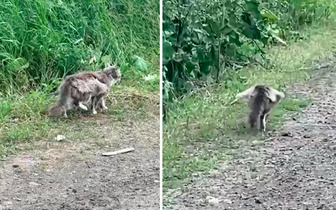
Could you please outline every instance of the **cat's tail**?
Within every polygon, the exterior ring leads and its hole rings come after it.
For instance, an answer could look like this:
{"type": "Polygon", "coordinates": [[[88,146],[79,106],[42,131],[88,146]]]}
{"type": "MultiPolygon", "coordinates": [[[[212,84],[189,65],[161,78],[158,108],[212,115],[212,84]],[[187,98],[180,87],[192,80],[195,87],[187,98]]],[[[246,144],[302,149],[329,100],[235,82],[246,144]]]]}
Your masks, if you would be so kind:
{"type": "Polygon", "coordinates": [[[71,97],[71,91],[72,87],[71,80],[73,78],[67,78],[63,83],[60,88],[58,92],[59,96],[59,100],[57,105],[49,109],[49,116],[56,117],[60,117],[62,116],[67,117],[66,111],[70,108],[72,107],[70,106],[72,102],[71,97]]]}

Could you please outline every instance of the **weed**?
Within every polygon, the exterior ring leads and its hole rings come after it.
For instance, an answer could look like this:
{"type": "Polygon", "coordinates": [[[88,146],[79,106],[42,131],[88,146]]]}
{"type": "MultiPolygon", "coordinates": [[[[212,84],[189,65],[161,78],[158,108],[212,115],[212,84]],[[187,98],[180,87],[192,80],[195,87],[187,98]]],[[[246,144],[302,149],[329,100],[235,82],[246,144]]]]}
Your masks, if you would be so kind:
{"type": "Polygon", "coordinates": [[[5,0],[0,7],[0,24],[2,29],[0,33],[0,92],[6,95],[19,91],[28,91],[32,88],[40,87],[44,85],[52,85],[53,89],[57,87],[54,81],[67,75],[83,69],[94,70],[103,67],[105,63],[110,62],[120,65],[126,81],[131,79],[134,85],[138,85],[137,80],[141,80],[145,74],[151,72],[159,75],[158,67],[159,59],[159,1],[153,0],[142,2],[128,0],[118,1],[111,1],[99,0],[78,2],[31,0],[23,1],[5,0]],[[146,68],[138,71],[139,59],[141,64],[146,64],[146,68]],[[97,62],[89,62],[94,57],[97,62]]]}

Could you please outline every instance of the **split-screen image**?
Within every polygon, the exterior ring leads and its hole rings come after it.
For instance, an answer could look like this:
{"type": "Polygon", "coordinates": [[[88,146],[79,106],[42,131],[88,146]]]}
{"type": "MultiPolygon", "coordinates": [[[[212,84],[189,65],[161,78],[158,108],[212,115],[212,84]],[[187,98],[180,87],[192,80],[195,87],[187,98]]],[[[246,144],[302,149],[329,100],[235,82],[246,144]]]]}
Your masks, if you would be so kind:
{"type": "Polygon", "coordinates": [[[58,0],[3,0],[0,7],[0,154],[0,209],[26,210],[87,209],[113,210],[118,209],[160,209],[160,203],[160,2],[156,0],[139,1],[123,0],[62,1],[58,0]]]}
{"type": "Polygon", "coordinates": [[[168,210],[251,209],[336,209],[335,194],[336,171],[334,167],[336,127],[336,86],[334,82],[336,75],[336,3],[332,0],[158,0],[101,0],[79,1],[45,0],[2,0],[0,5],[0,210],[168,210]]]}

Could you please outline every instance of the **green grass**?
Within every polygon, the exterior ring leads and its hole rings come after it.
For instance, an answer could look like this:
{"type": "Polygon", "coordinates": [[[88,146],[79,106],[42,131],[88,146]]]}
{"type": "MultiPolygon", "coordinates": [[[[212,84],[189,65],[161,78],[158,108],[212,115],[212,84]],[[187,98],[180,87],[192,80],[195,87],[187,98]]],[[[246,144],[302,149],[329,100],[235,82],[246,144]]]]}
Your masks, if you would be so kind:
{"type": "MultiPolygon", "coordinates": [[[[216,167],[219,163],[236,157],[242,147],[248,148],[252,144],[263,144],[268,139],[259,135],[252,137],[246,132],[246,125],[247,109],[246,104],[229,105],[237,93],[254,84],[266,84],[286,93],[286,88],[291,84],[308,80],[312,78],[314,74],[310,67],[312,62],[325,58],[335,51],[336,43],[335,23],[332,17],[331,20],[308,27],[304,32],[306,39],[296,42],[289,43],[289,47],[275,47],[266,50],[266,54],[271,64],[267,69],[259,66],[252,66],[230,73],[230,82],[226,82],[225,85],[214,85],[205,89],[201,89],[175,102],[170,111],[168,121],[164,124],[163,143],[163,173],[164,189],[177,188],[187,184],[187,179],[202,172],[207,173],[216,167]]],[[[269,128],[279,127],[284,121],[285,116],[297,113],[310,104],[309,98],[298,95],[288,95],[271,115],[269,128]]]]}
{"type": "Polygon", "coordinates": [[[47,116],[47,109],[54,104],[57,98],[43,91],[34,91],[24,95],[16,94],[6,97],[0,99],[0,152],[0,156],[6,156],[15,154],[19,151],[30,149],[34,149],[34,145],[36,145],[36,141],[54,142],[55,137],[59,134],[68,136],[73,142],[80,141],[90,135],[95,141],[99,141],[99,135],[92,131],[100,127],[100,121],[108,120],[112,124],[110,129],[113,129],[113,122],[137,121],[143,119],[148,118],[150,114],[159,115],[159,107],[158,103],[159,99],[158,93],[146,90],[138,90],[131,86],[118,85],[113,87],[107,99],[107,105],[110,109],[103,114],[98,114],[98,116],[92,116],[91,112],[79,111],[69,111],[69,118],[54,119],[47,116]],[[94,133],[85,133],[85,131],[92,132],[94,133]]]}
{"type": "MultiPolygon", "coordinates": [[[[66,133],[71,132],[70,128],[76,123],[80,124],[82,116],[88,117],[87,113],[80,114],[76,112],[70,113],[70,118],[58,120],[47,118],[47,109],[56,103],[56,98],[52,94],[65,76],[82,70],[97,70],[103,68],[105,64],[111,62],[120,66],[123,78],[120,86],[114,86],[109,96],[110,100],[107,103],[110,109],[104,116],[117,121],[140,119],[148,113],[159,113],[158,106],[148,106],[149,101],[158,101],[160,83],[159,10],[159,1],[155,0],[140,1],[130,0],[86,0],[82,1],[30,0],[25,1],[11,0],[3,0],[0,6],[0,147],[0,156],[5,156],[13,154],[20,150],[22,144],[33,145],[37,140],[53,141],[56,134],[62,131],[66,133]],[[144,80],[147,75],[154,76],[152,80],[144,80]],[[92,57],[96,58],[95,62],[89,63],[92,57]]],[[[99,119],[92,118],[94,123],[99,119]]],[[[97,124],[92,124],[93,129],[97,124]]]]}
{"type": "MultiPolygon", "coordinates": [[[[144,1],[126,0],[115,0],[111,1],[101,0],[69,1],[43,0],[29,0],[25,1],[11,0],[3,0],[0,7],[0,55],[0,92],[7,95],[20,91],[26,91],[50,84],[54,88],[60,83],[58,79],[82,69],[93,70],[101,68],[108,62],[116,63],[121,67],[125,80],[136,86],[142,85],[140,81],[148,74],[153,74],[159,77],[159,1],[153,0],[144,1]],[[96,62],[89,63],[91,56],[96,56],[96,62]]],[[[159,89],[158,82],[148,86],[157,90],[159,89]]]]}

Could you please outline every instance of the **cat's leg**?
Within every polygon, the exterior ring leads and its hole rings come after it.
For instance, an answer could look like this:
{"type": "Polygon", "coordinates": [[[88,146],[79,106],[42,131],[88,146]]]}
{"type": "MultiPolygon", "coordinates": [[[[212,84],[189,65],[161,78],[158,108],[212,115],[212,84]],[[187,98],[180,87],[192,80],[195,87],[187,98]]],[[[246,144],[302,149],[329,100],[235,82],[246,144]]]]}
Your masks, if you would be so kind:
{"type": "Polygon", "coordinates": [[[101,100],[102,109],[104,110],[108,110],[108,108],[105,103],[105,97],[102,97],[101,100]]]}
{"type": "Polygon", "coordinates": [[[96,108],[97,104],[97,97],[96,96],[92,98],[92,112],[94,115],[97,114],[96,108]]]}

